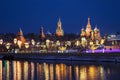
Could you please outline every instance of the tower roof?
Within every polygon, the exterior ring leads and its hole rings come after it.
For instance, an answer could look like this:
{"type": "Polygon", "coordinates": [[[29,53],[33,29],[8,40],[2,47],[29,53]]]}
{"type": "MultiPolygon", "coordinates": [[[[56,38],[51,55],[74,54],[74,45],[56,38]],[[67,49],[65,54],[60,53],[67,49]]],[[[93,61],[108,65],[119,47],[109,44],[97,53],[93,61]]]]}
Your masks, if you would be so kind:
{"type": "Polygon", "coordinates": [[[18,34],[19,36],[23,36],[23,33],[21,27],[18,32],[18,34]]]}
{"type": "Polygon", "coordinates": [[[98,30],[96,26],[94,29],[95,30],[93,31],[98,30]]]}
{"type": "Polygon", "coordinates": [[[42,39],[46,38],[45,37],[44,30],[43,32],[43,27],[41,27],[41,29],[40,34],[42,39]]]}
{"type": "Polygon", "coordinates": [[[86,30],[87,28],[91,29],[90,18],[88,18],[88,23],[87,21],[86,30]]]}
{"type": "Polygon", "coordinates": [[[62,24],[60,18],[59,19],[57,24],[56,35],[59,36],[63,36],[64,34],[62,27],[62,24]]]}
{"type": "Polygon", "coordinates": [[[61,23],[61,19],[59,17],[58,24],[59,25],[63,25],[61,23]]]}
{"type": "Polygon", "coordinates": [[[23,46],[25,42],[26,41],[24,37],[23,38],[23,33],[21,27],[18,32],[17,40],[20,40],[22,43],[23,46]]]}
{"type": "Polygon", "coordinates": [[[91,30],[90,18],[88,18],[88,21],[86,26],[86,30],[87,30],[91,31],[92,29],[91,30]]]}
{"type": "Polygon", "coordinates": [[[58,22],[61,22],[60,17],[58,22]]]}
{"type": "Polygon", "coordinates": [[[100,30],[96,27],[95,26],[94,31],[98,31],[100,30]]]}
{"type": "Polygon", "coordinates": [[[88,22],[87,25],[90,25],[90,18],[88,18],[88,22]]]}
{"type": "Polygon", "coordinates": [[[84,28],[80,29],[83,30],[84,30],[84,28]]]}

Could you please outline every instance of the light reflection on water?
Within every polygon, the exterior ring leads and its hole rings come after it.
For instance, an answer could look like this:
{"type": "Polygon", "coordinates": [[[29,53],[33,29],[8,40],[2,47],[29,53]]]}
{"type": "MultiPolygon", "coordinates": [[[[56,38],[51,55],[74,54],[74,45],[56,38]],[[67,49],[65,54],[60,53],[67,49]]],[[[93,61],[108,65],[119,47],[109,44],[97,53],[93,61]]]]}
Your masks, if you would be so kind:
{"type": "Polygon", "coordinates": [[[48,61],[14,61],[4,60],[0,60],[0,80],[120,80],[119,73],[120,75],[120,64],[110,63],[90,63],[74,61],[70,61],[66,62],[67,61],[62,62],[48,61]]]}

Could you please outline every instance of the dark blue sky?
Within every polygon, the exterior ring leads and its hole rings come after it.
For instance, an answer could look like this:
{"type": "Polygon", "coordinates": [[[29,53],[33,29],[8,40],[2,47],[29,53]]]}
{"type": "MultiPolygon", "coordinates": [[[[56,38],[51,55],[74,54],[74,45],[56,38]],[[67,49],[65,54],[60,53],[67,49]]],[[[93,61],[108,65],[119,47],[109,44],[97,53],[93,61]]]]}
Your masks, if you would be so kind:
{"type": "Polygon", "coordinates": [[[100,30],[102,34],[120,32],[120,4],[119,6],[120,0],[0,0],[0,33],[6,33],[10,32],[17,33],[18,29],[21,28],[22,28],[23,32],[26,33],[31,33],[31,32],[35,33],[39,33],[39,32],[41,25],[44,27],[45,33],[48,29],[51,32],[55,32],[56,30],[58,18],[60,17],[62,22],[62,26],[65,32],[68,33],[80,33],[82,27],[86,27],[87,22],[87,18],[90,17],[91,19],[91,24],[93,29],[97,24],[97,26],[100,30]]]}

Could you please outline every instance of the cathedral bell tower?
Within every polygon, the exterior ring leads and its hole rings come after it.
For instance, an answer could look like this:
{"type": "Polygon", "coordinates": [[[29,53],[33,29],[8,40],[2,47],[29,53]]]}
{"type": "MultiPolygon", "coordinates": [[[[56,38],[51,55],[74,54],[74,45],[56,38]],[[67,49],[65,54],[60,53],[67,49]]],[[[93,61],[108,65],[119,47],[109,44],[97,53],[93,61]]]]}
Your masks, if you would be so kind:
{"type": "Polygon", "coordinates": [[[59,37],[64,36],[64,32],[62,28],[62,24],[60,18],[59,19],[59,20],[57,24],[56,35],[57,36],[59,37]]]}

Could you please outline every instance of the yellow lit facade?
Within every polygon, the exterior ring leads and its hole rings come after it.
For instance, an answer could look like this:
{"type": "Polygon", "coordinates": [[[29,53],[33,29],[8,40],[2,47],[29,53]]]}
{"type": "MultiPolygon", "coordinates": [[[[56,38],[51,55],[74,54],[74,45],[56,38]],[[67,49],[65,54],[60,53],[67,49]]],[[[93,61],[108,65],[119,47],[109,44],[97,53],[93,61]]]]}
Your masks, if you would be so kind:
{"type": "Polygon", "coordinates": [[[83,27],[81,30],[81,32],[80,36],[82,37],[86,37],[87,39],[94,40],[99,40],[100,41],[101,40],[100,31],[96,26],[93,31],[90,23],[90,18],[88,18],[88,22],[87,23],[85,31],[83,27]]]}
{"type": "Polygon", "coordinates": [[[64,36],[64,32],[62,28],[62,24],[60,18],[59,19],[59,20],[57,24],[56,35],[57,36],[59,37],[64,36]]]}

